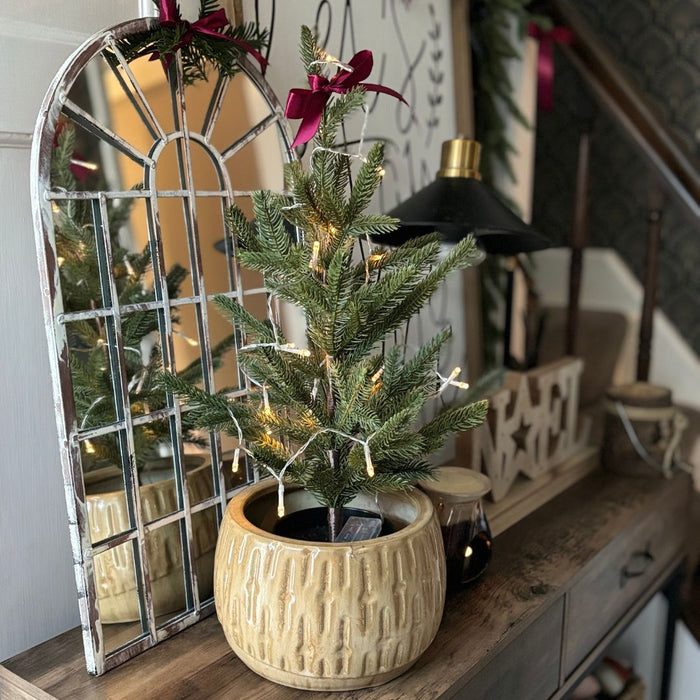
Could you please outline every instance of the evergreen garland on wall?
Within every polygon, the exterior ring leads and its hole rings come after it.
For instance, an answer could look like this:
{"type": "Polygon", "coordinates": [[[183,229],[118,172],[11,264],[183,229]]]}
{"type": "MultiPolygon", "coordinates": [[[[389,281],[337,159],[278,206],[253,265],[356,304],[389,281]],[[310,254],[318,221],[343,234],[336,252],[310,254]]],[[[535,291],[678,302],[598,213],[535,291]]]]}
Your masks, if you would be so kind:
{"type": "MultiPolygon", "coordinates": [[[[532,128],[512,98],[513,88],[507,69],[508,62],[521,56],[518,49],[511,41],[513,22],[516,26],[519,38],[523,40],[529,23],[533,22],[544,29],[551,29],[551,19],[528,10],[530,2],[523,0],[471,0],[470,5],[470,29],[471,35],[475,137],[482,145],[485,156],[482,161],[481,168],[483,181],[493,187],[494,162],[500,164],[511,180],[517,181],[510,161],[511,155],[516,152],[506,135],[506,119],[511,117],[527,128],[532,128]]],[[[496,310],[502,306],[505,295],[505,279],[501,258],[490,257],[482,265],[482,306],[484,358],[486,368],[501,364],[496,355],[496,348],[503,335],[501,324],[493,319],[496,310]]],[[[509,207],[517,211],[517,206],[501,193],[509,207]]]]}

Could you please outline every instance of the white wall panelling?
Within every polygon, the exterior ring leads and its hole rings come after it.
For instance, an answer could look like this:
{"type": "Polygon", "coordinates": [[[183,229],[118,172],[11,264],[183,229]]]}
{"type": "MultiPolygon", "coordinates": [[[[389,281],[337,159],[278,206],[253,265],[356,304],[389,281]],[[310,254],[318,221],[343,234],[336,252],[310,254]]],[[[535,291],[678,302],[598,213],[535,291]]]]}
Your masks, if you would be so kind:
{"type": "MultiPolygon", "coordinates": [[[[1,27],[15,22],[27,25],[26,37],[41,37],[43,28],[49,28],[54,41],[58,43],[72,40],[77,35],[86,38],[100,29],[138,16],[139,4],[138,0],[112,0],[108,2],[96,2],[89,0],[80,0],[72,2],[46,2],[42,0],[4,0],[0,5],[0,15],[3,20],[1,27]]],[[[75,47],[81,42],[80,38],[75,47]]]]}
{"type": "Polygon", "coordinates": [[[53,409],[53,404],[29,200],[29,150],[3,148],[0,187],[3,214],[2,253],[0,257],[0,383],[4,398],[0,405],[0,550],[2,556],[0,587],[5,593],[0,599],[0,659],[60,632],[78,623],[75,584],[72,571],[66,512],[53,409]]]}
{"type": "Polygon", "coordinates": [[[33,132],[34,123],[46,89],[58,68],[82,39],[71,45],[38,39],[10,36],[0,30],[0,64],[3,68],[3,98],[0,102],[0,130],[8,132],[33,132]]]}
{"type": "Polygon", "coordinates": [[[116,0],[109,2],[40,3],[36,0],[13,1],[0,2],[0,59],[3,99],[0,103],[0,210],[2,214],[0,269],[0,443],[0,577],[0,661],[78,624],[75,583],[73,578],[64,493],[58,451],[45,333],[43,325],[29,191],[30,138],[44,92],[64,59],[86,38],[98,29],[137,16],[138,0],[116,0]]]}

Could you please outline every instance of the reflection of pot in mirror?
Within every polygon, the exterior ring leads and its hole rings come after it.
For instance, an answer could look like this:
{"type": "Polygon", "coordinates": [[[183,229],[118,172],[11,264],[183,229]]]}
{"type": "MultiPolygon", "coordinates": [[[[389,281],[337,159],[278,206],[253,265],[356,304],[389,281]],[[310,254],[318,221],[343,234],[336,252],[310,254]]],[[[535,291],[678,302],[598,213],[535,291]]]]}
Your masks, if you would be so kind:
{"type": "MultiPolygon", "coordinates": [[[[153,603],[156,617],[183,609],[185,597],[179,521],[151,531],[146,538],[146,549],[149,567],[153,603]]],[[[117,547],[94,558],[95,583],[101,623],[120,623],[140,620],[140,610],[133,556],[124,556],[123,548],[117,547]]],[[[86,473],[86,499],[91,541],[96,542],[129,530],[129,518],[120,470],[114,466],[86,473]]],[[[141,475],[140,497],[144,520],[150,522],[178,510],[177,492],[172,467],[168,468],[153,468],[144,470],[141,475]]],[[[213,563],[217,534],[216,515],[211,507],[193,518],[194,540],[194,569],[198,572],[199,598],[203,600],[212,596],[213,563]]],[[[190,501],[195,504],[213,495],[211,464],[202,464],[202,458],[188,456],[186,458],[190,501]]]]}

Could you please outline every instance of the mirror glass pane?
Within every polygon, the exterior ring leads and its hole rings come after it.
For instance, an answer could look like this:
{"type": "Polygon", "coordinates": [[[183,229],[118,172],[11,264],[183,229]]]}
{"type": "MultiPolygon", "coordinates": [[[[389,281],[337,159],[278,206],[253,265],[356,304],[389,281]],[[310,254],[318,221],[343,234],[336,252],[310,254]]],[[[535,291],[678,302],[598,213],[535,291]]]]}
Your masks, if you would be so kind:
{"type": "Polygon", "coordinates": [[[115,273],[118,288],[120,292],[120,301],[122,305],[134,302],[138,300],[149,301],[155,299],[154,288],[154,277],[152,253],[149,242],[148,213],[147,200],[143,198],[135,198],[128,200],[115,200],[119,203],[124,202],[123,206],[128,207],[128,215],[123,224],[116,233],[119,246],[123,251],[118,252],[123,260],[121,264],[124,269],[118,269],[115,273]],[[126,289],[129,284],[128,294],[124,294],[122,290],[126,289]]]}
{"type": "Polygon", "coordinates": [[[135,442],[142,515],[145,523],[152,522],[181,509],[182,505],[177,486],[169,419],[161,420],[152,420],[134,427],[135,442]]]}
{"type": "Polygon", "coordinates": [[[197,579],[200,602],[204,602],[213,597],[213,578],[214,556],[218,531],[218,508],[214,506],[197,512],[192,515],[194,561],[194,569],[197,579]]]}
{"type": "Polygon", "coordinates": [[[251,99],[257,99],[257,90],[249,77],[244,74],[239,73],[226,81],[222,98],[220,116],[215,122],[211,137],[211,144],[221,153],[225,153],[227,149],[239,141],[260,121],[266,117],[269,113],[257,116],[251,112],[251,99]],[[226,115],[223,119],[221,115],[226,115]]]}
{"type": "Polygon", "coordinates": [[[216,391],[227,390],[234,390],[239,388],[238,370],[236,361],[234,328],[232,323],[226,314],[222,312],[216,304],[208,301],[207,306],[209,333],[211,345],[212,363],[214,371],[214,386],[216,391]]]}
{"type": "Polygon", "coordinates": [[[95,585],[97,592],[97,603],[99,611],[106,654],[143,635],[144,629],[141,620],[140,596],[138,590],[135,561],[135,542],[127,542],[94,556],[95,585]]]}
{"type": "Polygon", "coordinates": [[[235,280],[232,266],[228,265],[226,257],[214,247],[221,240],[225,230],[224,213],[226,202],[220,198],[208,197],[197,197],[197,211],[199,227],[202,269],[205,277],[207,294],[216,294],[235,290],[235,280]]]}
{"type": "Polygon", "coordinates": [[[185,587],[185,573],[183,569],[183,557],[181,532],[183,521],[177,521],[158,528],[147,533],[145,539],[150,574],[152,598],[157,625],[161,626],[174,617],[186,611],[187,607],[185,587]]]}
{"type": "Polygon", "coordinates": [[[149,130],[144,120],[147,115],[128,79],[121,68],[113,69],[113,59],[106,60],[104,54],[97,54],[90,59],[69,90],[68,99],[63,109],[64,116],[77,124],[73,171],[78,181],[77,190],[110,190],[115,191],[129,188],[143,179],[142,167],[132,160],[133,168],[124,170],[124,159],[131,160],[126,151],[132,156],[147,155],[156,133],[152,126],[149,130]],[[138,103],[144,118],[139,115],[134,103],[138,103]]]}
{"type": "Polygon", "coordinates": [[[134,528],[134,522],[126,495],[119,443],[126,435],[122,432],[95,437],[81,441],[80,445],[90,538],[93,544],[126,532],[134,528]]]}
{"type": "MultiPolygon", "coordinates": [[[[282,190],[283,180],[283,170],[282,163],[277,161],[268,168],[267,161],[273,152],[279,153],[280,145],[278,133],[274,128],[267,128],[253,140],[239,147],[234,146],[234,151],[226,160],[226,167],[234,190],[242,190],[247,191],[265,188],[277,191],[282,190]]],[[[236,201],[247,214],[246,207],[241,202],[236,201]]]]}
{"type": "Polygon", "coordinates": [[[171,317],[173,333],[174,364],[178,375],[202,388],[204,367],[202,363],[200,343],[200,327],[201,319],[198,313],[198,304],[184,304],[171,308],[171,317]]]}
{"type": "MultiPolygon", "coordinates": [[[[158,215],[162,245],[162,252],[165,271],[171,276],[177,274],[175,268],[180,269],[177,278],[180,284],[173,286],[172,282],[167,287],[174,297],[191,297],[194,293],[192,272],[187,235],[187,206],[181,197],[164,197],[160,196],[157,201],[158,215]]],[[[169,151],[165,156],[175,151],[169,151]]]]}
{"type": "Polygon", "coordinates": [[[190,501],[190,505],[194,505],[211,498],[216,494],[215,474],[212,465],[210,454],[191,454],[185,453],[185,460],[190,501]]]}
{"type": "Polygon", "coordinates": [[[61,282],[64,311],[70,313],[104,308],[103,291],[99,276],[100,266],[94,222],[94,213],[90,202],[77,200],[57,200],[52,203],[57,257],[61,282]]]}
{"type": "Polygon", "coordinates": [[[142,56],[131,61],[128,66],[134,81],[120,64],[115,66],[115,61],[110,61],[110,65],[103,74],[104,92],[110,115],[110,121],[117,134],[129,134],[129,141],[144,152],[148,152],[160,129],[166,133],[174,131],[174,124],[171,100],[171,92],[160,61],[150,61],[150,56],[142,56]]]}
{"type": "MultiPolygon", "coordinates": [[[[78,428],[84,430],[113,424],[117,418],[110,360],[108,349],[107,319],[94,318],[67,323],[65,327],[69,350],[71,376],[78,428]]],[[[104,453],[107,446],[94,441],[95,453],[87,452],[89,468],[93,468],[94,460],[107,458],[118,459],[118,453],[111,449],[104,453]]]]}

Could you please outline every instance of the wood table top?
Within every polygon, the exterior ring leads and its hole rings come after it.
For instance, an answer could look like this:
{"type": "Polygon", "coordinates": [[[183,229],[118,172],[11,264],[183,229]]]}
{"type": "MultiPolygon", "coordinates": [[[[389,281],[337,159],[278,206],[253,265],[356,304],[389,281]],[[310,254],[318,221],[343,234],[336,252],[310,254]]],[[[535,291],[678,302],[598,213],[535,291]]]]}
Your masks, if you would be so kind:
{"type": "Polygon", "coordinates": [[[310,697],[407,700],[449,697],[480,671],[490,658],[551,605],[580,578],[582,570],[607,545],[652,508],[674,503],[691,489],[689,479],[681,474],[670,480],[627,478],[596,471],[496,538],[492,562],[480,582],[447,597],[443,620],[434,643],[408,672],[385,685],[370,689],[343,693],[310,692],[286,688],[260,678],[234,656],[215,617],[208,618],[100,677],[90,677],[85,670],[80,629],[76,628],[3,662],[4,668],[57,698],[105,698],[174,699],[185,698],[288,699],[310,697]]]}

